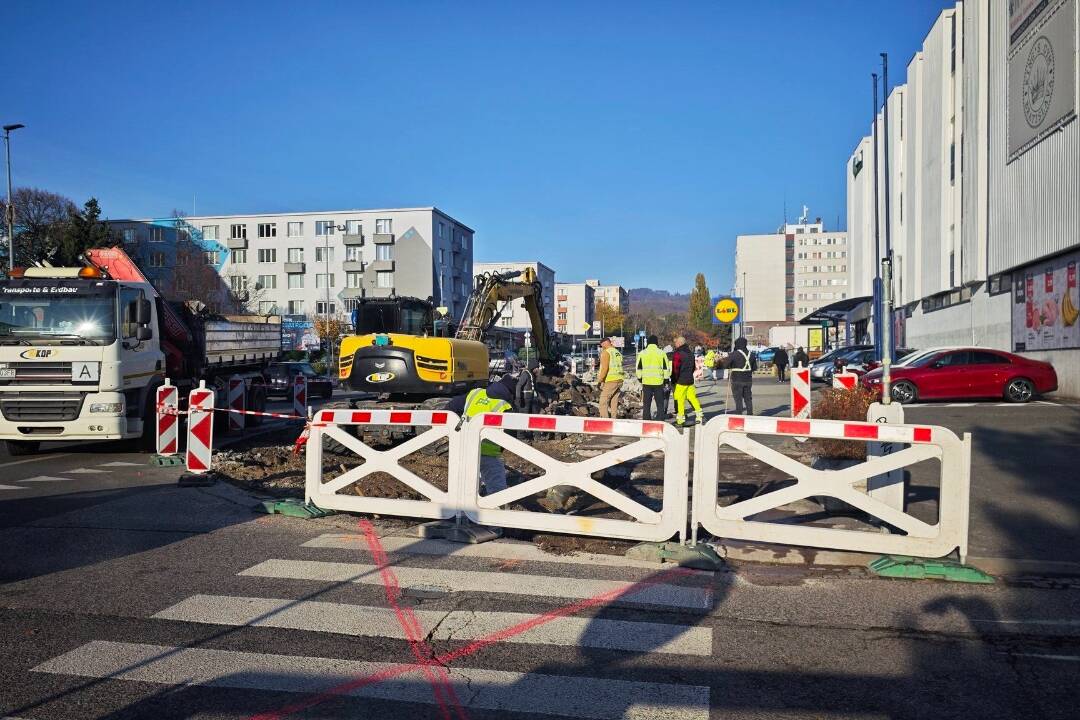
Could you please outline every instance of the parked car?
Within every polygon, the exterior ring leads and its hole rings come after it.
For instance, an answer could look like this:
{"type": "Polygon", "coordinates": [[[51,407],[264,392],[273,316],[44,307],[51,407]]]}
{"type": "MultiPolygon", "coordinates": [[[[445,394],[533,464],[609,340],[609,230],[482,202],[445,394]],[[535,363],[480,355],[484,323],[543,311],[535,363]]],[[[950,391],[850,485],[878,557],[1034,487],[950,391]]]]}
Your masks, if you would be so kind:
{"type": "Polygon", "coordinates": [[[835,359],[856,350],[874,349],[872,345],[860,344],[837,348],[821,356],[810,363],[810,371],[811,381],[824,382],[831,382],[831,375],[835,359]],[[827,368],[829,373],[828,380],[824,375],[827,368]]]}
{"type": "MultiPolygon", "coordinates": [[[[851,372],[861,376],[866,373],[881,366],[881,362],[876,357],[876,351],[873,347],[869,349],[853,350],[840,356],[834,360],[833,368],[824,368],[823,377],[826,382],[831,382],[835,369],[837,361],[842,363],[846,372],[851,372]]],[[[908,348],[896,348],[892,365],[896,365],[915,350],[908,348]]]]}
{"type": "MultiPolygon", "coordinates": [[[[1003,351],[974,347],[927,350],[910,356],[891,368],[891,398],[897,402],[910,403],[920,400],[945,399],[999,398],[1018,403],[1028,402],[1037,395],[1052,392],[1057,389],[1058,384],[1056,372],[1051,364],[1003,351]]],[[[865,374],[861,380],[862,386],[880,395],[883,371],[879,368],[865,374]]]]}
{"type": "Polygon", "coordinates": [[[775,347],[768,347],[761,350],[756,353],[758,362],[764,364],[771,363],[775,355],[777,348],[775,347]]]}
{"type": "Polygon", "coordinates": [[[266,373],[268,395],[275,395],[290,396],[292,391],[292,384],[297,374],[303,374],[307,380],[309,397],[331,398],[333,391],[332,381],[327,376],[318,374],[308,362],[283,362],[269,364],[266,373]]]}

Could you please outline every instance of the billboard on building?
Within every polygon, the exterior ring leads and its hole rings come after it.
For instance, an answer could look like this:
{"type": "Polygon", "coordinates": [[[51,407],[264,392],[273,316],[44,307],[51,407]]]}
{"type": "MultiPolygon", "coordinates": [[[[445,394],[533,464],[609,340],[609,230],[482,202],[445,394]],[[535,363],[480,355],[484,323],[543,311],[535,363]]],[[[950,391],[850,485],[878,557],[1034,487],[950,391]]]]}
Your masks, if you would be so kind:
{"type": "Polygon", "coordinates": [[[1076,115],[1077,74],[1076,43],[1076,0],[1052,0],[1039,3],[1025,11],[1026,2],[1012,2],[1010,21],[1016,28],[1010,38],[1008,53],[1007,116],[1008,161],[1012,161],[1076,115]]]}
{"type": "Polygon", "coordinates": [[[1026,351],[1071,348],[1080,348],[1080,300],[1077,275],[1080,264],[1080,250],[1013,272],[1013,292],[1012,331],[1014,351],[1026,351]]]}
{"type": "Polygon", "coordinates": [[[320,339],[314,328],[313,322],[304,315],[284,315],[282,319],[282,350],[292,350],[307,351],[320,349],[320,339]]]}

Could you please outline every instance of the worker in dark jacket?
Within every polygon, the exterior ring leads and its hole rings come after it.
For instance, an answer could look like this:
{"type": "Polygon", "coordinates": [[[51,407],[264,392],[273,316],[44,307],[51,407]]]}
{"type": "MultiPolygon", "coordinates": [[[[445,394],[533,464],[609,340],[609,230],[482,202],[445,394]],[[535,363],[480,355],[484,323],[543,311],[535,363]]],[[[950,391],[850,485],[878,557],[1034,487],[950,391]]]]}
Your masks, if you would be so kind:
{"type": "Polygon", "coordinates": [[[694,383],[694,378],[696,367],[695,355],[688,345],[684,337],[680,336],[674,339],[675,350],[673,355],[671,375],[674,386],[674,396],[676,404],[676,425],[680,427],[684,425],[686,416],[685,407],[688,401],[693,407],[697,424],[702,424],[704,420],[704,415],[700,404],[697,398],[694,383]]]}
{"type": "Polygon", "coordinates": [[[807,354],[803,347],[799,346],[792,359],[792,367],[809,367],[809,359],[807,354]]]}
{"type": "MultiPolygon", "coordinates": [[[[465,394],[452,397],[446,409],[457,414],[466,420],[482,413],[493,413],[514,412],[516,408],[514,404],[518,379],[508,373],[498,380],[490,383],[486,389],[480,388],[474,389],[465,394]]],[[[480,449],[480,479],[486,496],[507,488],[505,465],[502,447],[484,439],[480,449]]]]}
{"type": "Polygon", "coordinates": [[[773,359],[773,363],[776,369],[777,379],[781,383],[785,381],[785,373],[789,360],[788,355],[785,348],[779,346],[775,351],[773,359]]]}
{"type": "Polygon", "coordinates": [[[741,337],[735,340],[734,350],[727,359],[725,365],[730,370],[731,388],[734,398],[736,414],[753,414],[752,389],[753,367],[756,362],[747,348],[747,341],[745,337],[741,337]]]}

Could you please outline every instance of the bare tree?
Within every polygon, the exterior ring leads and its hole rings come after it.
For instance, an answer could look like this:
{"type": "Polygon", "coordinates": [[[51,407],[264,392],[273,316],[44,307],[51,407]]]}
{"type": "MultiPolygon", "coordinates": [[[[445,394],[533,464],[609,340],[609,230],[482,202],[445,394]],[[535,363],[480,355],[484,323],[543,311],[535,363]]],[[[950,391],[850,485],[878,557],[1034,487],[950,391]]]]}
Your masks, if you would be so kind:
{"type": "MultiPolygon", "coordinates": [[[[65,196],[38,188],[21,187],[14,190],[12,200],[15,213],[16,251],[16,265],[25,265],[50,258],[56,250],[64,234],[69,219],[79,211],[74,202],[65,196]]],[[[0,217],[6,217],[6,199],[0,199],[0,217]]]]}

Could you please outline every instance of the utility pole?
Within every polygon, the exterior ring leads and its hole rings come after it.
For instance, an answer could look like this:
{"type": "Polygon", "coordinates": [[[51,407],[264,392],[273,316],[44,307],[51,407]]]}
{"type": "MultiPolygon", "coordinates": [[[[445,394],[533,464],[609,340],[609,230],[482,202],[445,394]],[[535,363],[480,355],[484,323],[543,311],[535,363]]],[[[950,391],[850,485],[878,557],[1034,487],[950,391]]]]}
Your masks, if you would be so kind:
{"type": "Polygon", "coordinates": [[[873,89],[873,185],[873,201],[874,205],[873,220],[874,255],[875,261],[873,288],[873,311],[872,315],[874,326],[875,352],[876,358],[881,359],[881,284],[880,271],[881,267],[880,246],[879,195],[878,125],[878,77],[877,73],[872,73],[873,89]]]}
{"type": "Polygon", "coordinates": [[[892,259],[890,207],[889,137],[888,110],[889,95],[888,74],[888,53],[881,53],[882,62],[884,103],[883,118],[884,135],[883,154],[884,191],[885,259],[887,266],[882,269],[883,293],[883,333],[882,338],[883,394],[883,403],[889,404],[889,388],[892,346],[893,341],[891,332],[892,316],[892,259]]]}
{"type": "Polygon", "coordinates": [[[9,249],[9,271],[14,269],[15,258],[14,245],[14,216],[11,163],[10,140],[10,133],[26,126],[22,124],[10,124],[3,126],[6,151],[7,183],[7,200],[6,215],[9,249]]]}

